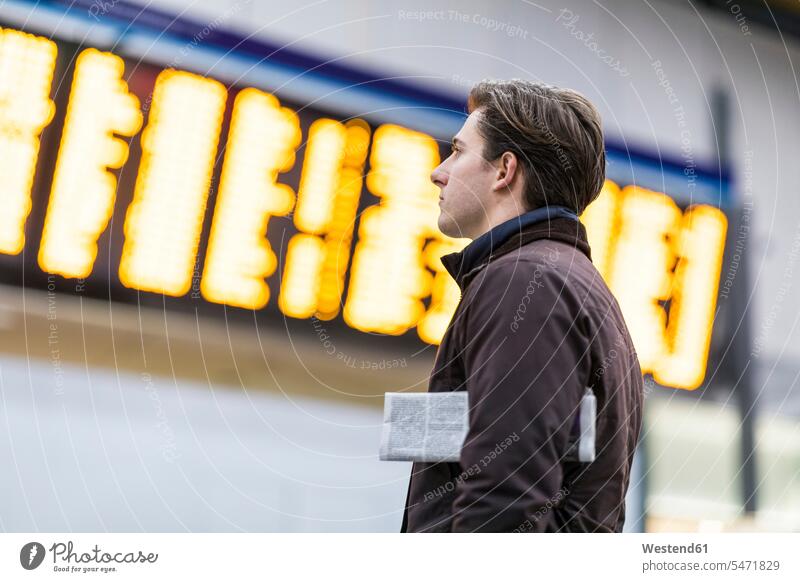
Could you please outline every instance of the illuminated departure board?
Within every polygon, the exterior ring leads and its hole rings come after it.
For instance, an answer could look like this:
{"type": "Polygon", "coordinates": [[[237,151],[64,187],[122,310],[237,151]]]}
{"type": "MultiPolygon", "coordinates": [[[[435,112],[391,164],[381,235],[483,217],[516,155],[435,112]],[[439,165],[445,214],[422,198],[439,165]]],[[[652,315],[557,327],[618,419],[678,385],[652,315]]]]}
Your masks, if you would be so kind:
{"type": "MultiPolygon", "coordinates": [[[[129,61],[109,52],[58,42],[4,27],[0,31],[0,265],[7,280],[123,301],[279,316],[293,320],[321,319],[368,336],[410,336],[422,344],[438,344],[461,295],[438,258],[461,249],[469,241],[447,238],[437,230],[438,190],[428,178],[448,147],[422,131],[383,121],[375,114],[347,118],[308,104],[288,102],[266,87],[228,86],[209,76],[129,61]]],[[[697,389],[705,378],[727,227],[725,215],[714,206],[697,204],[681,208],[669,194],[608,180],[599,199],[583,214],[595,263],[619,301],[631,331],[643,369],[664,386],[697,389]]]]}

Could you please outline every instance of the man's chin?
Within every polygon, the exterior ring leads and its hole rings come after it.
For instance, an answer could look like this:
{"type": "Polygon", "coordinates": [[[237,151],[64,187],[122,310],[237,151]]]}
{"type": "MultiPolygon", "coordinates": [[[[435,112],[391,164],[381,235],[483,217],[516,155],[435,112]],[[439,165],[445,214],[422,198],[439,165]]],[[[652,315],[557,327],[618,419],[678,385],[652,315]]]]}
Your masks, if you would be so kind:
{"type": "Polygon", "coordinates": [[[438,222],[438,228],[442,234],[451,238],[463,238],[466,236],[456,223],[450,218],[445,216],[444,214],[440,214],[438,222]]]}
{"type": "Polygon", "coordinates": [[[439,229],[442,234],[446,236],[453,237],[453,234],[450,234],[456,229],[454,223],[450,220],[445,217],[444,213],[441,213],[437,224],[439,229]]]}

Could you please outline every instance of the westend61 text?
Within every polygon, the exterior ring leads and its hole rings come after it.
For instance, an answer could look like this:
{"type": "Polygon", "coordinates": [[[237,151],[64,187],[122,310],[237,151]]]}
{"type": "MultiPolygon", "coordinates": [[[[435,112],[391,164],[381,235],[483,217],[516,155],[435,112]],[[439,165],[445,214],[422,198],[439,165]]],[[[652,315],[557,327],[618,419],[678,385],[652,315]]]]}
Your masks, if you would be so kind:
{"type": "Polygon", "coordinates": [[[642,544],[643,552],[646,553],[708,553],[708,549],[707,544],[694,543],[696,544],[678,545],[667,544],[663,545],[647,544],[642,544]]]}

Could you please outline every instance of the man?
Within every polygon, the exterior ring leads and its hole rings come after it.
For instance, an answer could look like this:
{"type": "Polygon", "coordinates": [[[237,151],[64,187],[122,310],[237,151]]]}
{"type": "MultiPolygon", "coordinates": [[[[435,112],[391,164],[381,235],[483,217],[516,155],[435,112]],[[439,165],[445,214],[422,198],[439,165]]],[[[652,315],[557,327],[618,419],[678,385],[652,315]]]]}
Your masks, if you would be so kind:
{"type": "Polygon", "coordinates": [[[467,390],[469,405],[469,428],[458,463],[413,463],[402,532],[543,532],[566,531],[621,532],[625,516],[624,499],[642,419],[642,376],[636,353],[618,304],[592,263],[585,230],[578,217],[598,195],[605,180],[605,157],[600,115],[588,100],[574,91],[519,80],[478,83],[470,92],[467,121],[453,140],[452,153],[430,176],[441,191],[439,229],[448,236],[474,239],[462,251],[441,257],[444,266],[459,285],[463,296],[440,344],[428,391],[467,390]],[[576,454],[591,437],[590,420],[595,418],[594,457],[576,454]],[[590,408],[591,394],[596,400],[596,415],[590,408]]]}

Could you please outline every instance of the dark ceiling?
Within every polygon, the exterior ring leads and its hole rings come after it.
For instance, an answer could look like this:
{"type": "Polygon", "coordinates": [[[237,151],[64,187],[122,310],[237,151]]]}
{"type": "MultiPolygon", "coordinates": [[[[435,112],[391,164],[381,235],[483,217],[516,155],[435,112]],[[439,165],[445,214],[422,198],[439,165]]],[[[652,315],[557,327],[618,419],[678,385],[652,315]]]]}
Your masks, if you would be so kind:
{"type": "Polygon", "coordinates": [[[724,12],[735,17],[752,28],[759,25],[767,27],[775,31],[779,31],[783,34],[800,37],[800,0],[695,0],[696,5],[700,5],[724,12]]]}

